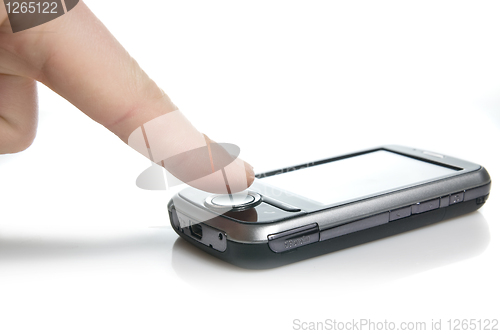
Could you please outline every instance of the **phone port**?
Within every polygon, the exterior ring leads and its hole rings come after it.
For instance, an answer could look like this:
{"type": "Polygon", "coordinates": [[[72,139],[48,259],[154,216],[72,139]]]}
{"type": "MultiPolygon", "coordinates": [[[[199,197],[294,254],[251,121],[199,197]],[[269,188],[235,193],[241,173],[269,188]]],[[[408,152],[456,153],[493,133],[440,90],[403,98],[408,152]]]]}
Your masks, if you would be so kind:
{"type": "Polygon", "coordinates": [[[200,240],[201,240],[203,235],[203,231],[201,226],[200,224],[196,224],[194,225],[190,225],[189,228],[190,231],[192,236],[200,240]]]}

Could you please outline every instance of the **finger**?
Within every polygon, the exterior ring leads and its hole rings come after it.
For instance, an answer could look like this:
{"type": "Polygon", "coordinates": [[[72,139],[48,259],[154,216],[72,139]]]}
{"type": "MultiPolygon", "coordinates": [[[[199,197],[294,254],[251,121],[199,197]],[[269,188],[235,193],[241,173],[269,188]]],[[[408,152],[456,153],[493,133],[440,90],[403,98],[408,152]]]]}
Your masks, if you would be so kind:
{"type": "MultiPolygon", "coordinates": [[[[7,14],[6,10],[4,8],[0,8],[0,25],[6,20],[8,15],[7,14]]],[[[2,7],[1,5],[0,7],[2,7]]]]}
{"type": "Polygon", "coordinates": [[[0,37],[0,47],[18,55],[17,60],[2,59],[11,62],[9,67],[23,71],[19,75],[29,76],[40,81],[61,95],[93,119],[107,127],[124,140],[138,126],[157,116],[159,112],[164,113],[177,109],[168,98],[142,70],[135,61],[81,1],[73,10],[54,20],[24,32],[12,34],[3,33],[0,37]]]}
{"type": "MultiPolygon", "coordinates": [[[[64,97],[89,116],[109,129],[126,142],[131,133],[147,122],[178,109],[164,92],[153,82],[96,17],[91,12],[82,1],[74,9],[61,17],[34,29],[39,29],[39,34],[12,34],[8,37],[0,35],[0,46],[4,43],[16,44],[16,39],[24,41],[22,46],[10,48],[21,54],[19,58],[23,60],[25,66],[15,65],[26,70],[25,74],[39,80],[64,97]]],[[[202,135],[184,118],[178,117],[174,124],[169,124],[162,130],[164,138],[158,141],[166,147],[173,146],[177,149],[187,151],[205,145],[202,135]]],[[[241,162],[239,167],[232,167],[229,173],[246,174],[245,164],[241,162]]],[[[215,179],[207,182],[205,190],[211,189],[210,182],[221,182],[215,179]]],[[[248,184],[253,181],[253,171],[249,180],[248,184]]],[[[219,189],[221,185],[214,185],[213,190],[219,189]]],[[[196,169],[196,165],[186,167],[196,169]]]]}
{"type": "Polygon", "coordinates": [[[29,147],[33,141],[36,134],[37,120],[38,112],[36,82],[32,79],[16,76],[0,74],[0,154],[9,153],[14,153],[22,151],[29,147]]]}

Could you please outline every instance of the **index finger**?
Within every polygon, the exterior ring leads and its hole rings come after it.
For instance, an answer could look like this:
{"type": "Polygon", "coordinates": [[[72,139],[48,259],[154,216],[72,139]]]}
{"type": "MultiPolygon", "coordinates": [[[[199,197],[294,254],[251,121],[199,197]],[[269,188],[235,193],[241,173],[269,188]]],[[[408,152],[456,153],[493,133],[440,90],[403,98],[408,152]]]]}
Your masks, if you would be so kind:
{"type": "MultiPolygon", "coordinates": [[[[0,43],[7,45],[22,59],[22,75],[31,77],[43,83],[66,99],[94,120],[103,125],[127,143],[131,133],[142,125],[161,116],[179,110],[167,95],[155,84],[81,0],[76,7],[63,16],[36,28],[39,32],[50,31],[54,33],[25,34],[21,33],[0,36],[0,43]]],[[[176,152],[188,151],[207,144],[204,137],[185,117],[173,117],[175,124],[166,124],[169,135],[159,141],[162,145],[175,147],[176,152]]],[[[254,175],[248,164],[236,158],[235,163],[226,168],[226,175],[236,183],[231,188],[235,191],[245,190],[252,182],[254,175]]],[[[203,181],[197,183],[197,187],[207,191],[219,192],[227,187],[220,185],[220,177],[206,176],[203,181]]],[[[181,167],[196,169],[195,165],[181,167]]]]}

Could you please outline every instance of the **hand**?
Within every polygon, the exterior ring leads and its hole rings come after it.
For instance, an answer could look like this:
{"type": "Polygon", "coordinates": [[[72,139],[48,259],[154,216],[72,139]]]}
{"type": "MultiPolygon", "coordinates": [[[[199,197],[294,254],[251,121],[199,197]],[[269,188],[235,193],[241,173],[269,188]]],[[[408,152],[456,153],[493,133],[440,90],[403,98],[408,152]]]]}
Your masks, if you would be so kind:
{"type": "MultiPolygon", "coordinates": [[[[159,164],[165,159],[187,152],[199,152],[200,147],[210,147],[208,138],[195,129],[166,95],[147,75],[81,0],[76,7],[63,16],[24,32],[12,33],[10,28],[5,6],[0,5],[0,153],[16,153],[29,147],[35,138],[37,123],[37,102],[36,81],[41,82],[66,99],[94,120],[104,126],[141,153],[159,164]],[[155,150],[164,155],[152,158],[137,140],[137,134],[144,129],[155,150]]],[[[195,155],[184,154],[182,159],[165,166],[174,176],[180,175],[181,180],[203,190],[216,193],[237,192],[246,189],[254,180],[253,170],[246,162],[236,159],[222,169],[225,175],[213,168],[217,156],[210,154],[211,173],[194,181],[192,175],[200,175],[199,171],[206,168],[206,161],[195,155]]]]}

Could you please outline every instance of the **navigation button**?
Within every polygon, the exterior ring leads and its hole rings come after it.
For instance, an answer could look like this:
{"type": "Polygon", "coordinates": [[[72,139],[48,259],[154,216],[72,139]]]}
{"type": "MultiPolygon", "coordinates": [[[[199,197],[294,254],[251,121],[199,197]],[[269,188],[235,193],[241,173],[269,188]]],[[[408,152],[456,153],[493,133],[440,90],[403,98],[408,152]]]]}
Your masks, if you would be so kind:
{"type": "Polygon", "coordinates": [[[246,196],[240,196],[240,197],[228,195],[222,195],[212,198],[212,204],[218,205],[221,206],[238,206],[247,204],[253,202],[256,198],[251,195],[247,194],[246,196]]]}
{"type": "Polygon", "coordinates": [[[260,194],[251,191],[247,191],[249,192],[236,194],[212,195],[205,199],[205,206],[214,209],[228,211],[228,210],[235,211],[240,211],[249,209],[256,206],[262,202],[262,198],[260,194]]]}

